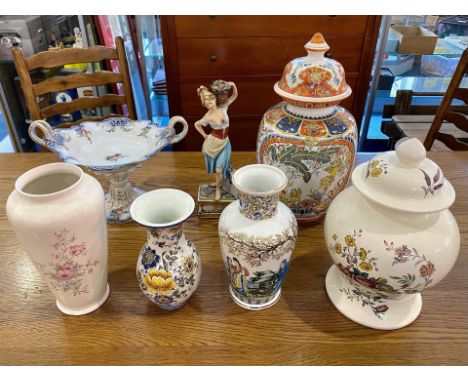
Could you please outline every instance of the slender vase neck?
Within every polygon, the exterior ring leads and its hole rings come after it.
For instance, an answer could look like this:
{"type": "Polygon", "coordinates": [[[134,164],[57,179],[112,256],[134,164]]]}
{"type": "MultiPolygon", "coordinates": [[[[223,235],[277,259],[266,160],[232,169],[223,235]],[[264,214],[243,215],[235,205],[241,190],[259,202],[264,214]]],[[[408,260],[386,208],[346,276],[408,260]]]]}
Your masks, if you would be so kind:
{"type": "Polygon", "coordinates": [[[147,236],[148,244],[152,247],[156,246],[157,248],[170,247],[176,246],[183,234],[183,229],[182,231],[183,223],[173,226],[169,227],[153,228],[147,230],[147,236]]]}
{"type": "Polygon", "coordinates": [[[275,193],[267,195],[260,196],[242,192],[238,191],[239,204],[239,208],[242,215],[251,220],[263,220],[268,219],[274,217],[277,213],[278,204],[279,200],[279,194],[275,193]]]}

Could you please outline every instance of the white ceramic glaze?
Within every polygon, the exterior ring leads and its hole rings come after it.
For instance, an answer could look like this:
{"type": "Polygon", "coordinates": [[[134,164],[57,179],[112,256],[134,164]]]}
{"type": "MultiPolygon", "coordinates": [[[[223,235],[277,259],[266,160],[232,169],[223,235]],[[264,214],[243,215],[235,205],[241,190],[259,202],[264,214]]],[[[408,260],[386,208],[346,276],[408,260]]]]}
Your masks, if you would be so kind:
{"type": "Polygon", "coordinates": [[[86,314],[96,309],[105,302],[109,293],[107,281],[107,231],[103,190],[98,181],[86,174],[77,166],[65,163],[52,163],[34,168],[20,176],[15,183],[15,189],[9,196],[6,207],[7,216],[19,240],[55,297],[58,308],[64,313],[72,315],[86,314]]]}
{"type": "Polygon", "coordinates": [[[102,121],[89,121],[67,128],[59,128],[53,129],[47,122],[42,120],[34,121],[29,128],[29,134],[34,141],[56,153],[66,162],[85,167],[98,173],[103,173],[110,176],[110,185],[106,200],[107,219],[111,222],[123,223],[130,219],[129,207],[131,203],[142,191],[132,186],[128,179],[128,172],[137,165],[153,156],[169,144],[177,143],[186,136],[188,129],[187,122],[182,117],[176,116],[170,119],[168,126],[161,126],[146,120],[135,121],[122,117],[115,117],[107,118],[102,121]],[[177,122],[183,124],[183,130],[176,135],[174,127],[177,122]],[[37,129],[41,130],[44,138],[40,138],[37,133],[37,129]]]}
{"type": "Polygon", "coordinates": [[[433,162],[426,158],[426,151],[421,143],[413,139],[406,138],[397,142],[396,151],[379,154],[370,162],[360,165],[353,171],[352,178],[353,184],[359,192],[376,203],[405,212],[426,213],[435,212],[447,209],[452,205],[455,199],[455,192],[451,184],[445,181],[442,170],[433,162]]]}
{"type": "Polygon", "coordinates": [[[448,275],[457,258],[460,245],[460,237],[457,222],[448,209],[455,199],[455,192],[437,165],[425,157],[425,151],[421,142],[414,138],[402,140],[396,147],[396,151],[377,155],[374,159],[356,168],[352,177],[353,185],[340,193],[329,206],[325,221],[325,238],[329,252],[335,264],[329,270],[326,280],[327,293],[337,309],[347,317],[363,325],[384,330],[398,329],[409,324],[416,319],[420,312],[422,303],[420,292],[435,285],[448,275]]]}
{"type": "Polygon", "coordinates": [[[230,279],[230,293],[233,300],[241,307],[252,310],[260,310],[270,307],[278,301],[281,293],[281,287],[287,272],[291,256],[294,249],[297,235],[297,223],[295,217],[286,205],[279,201],[279,194],[286,185],[287,179],[282,171],[272,166],[259,164],[242,167],[233,174],[233,183],[238,191],[239,200],[233,202],[224,209],[220,217],[218,228],[222,255],[225,267],[230,279]]]}
{"type": "Polygon", "coordinates": [[[163,309],[172,310],[182,307],[196,290],[200,281],[201,273],[201,260],[193,243],[186,239],[183,229],[183,224],[193,212],[195,204],[193,198],[185,192],[175,189],[158,189],[144,194],[137,198],[131,205],[130,212],[133,219],[147,230],[147,241],[141,250],[137,260],[136,270],[137,280],[141,289],[147,298],[163,309]]]}

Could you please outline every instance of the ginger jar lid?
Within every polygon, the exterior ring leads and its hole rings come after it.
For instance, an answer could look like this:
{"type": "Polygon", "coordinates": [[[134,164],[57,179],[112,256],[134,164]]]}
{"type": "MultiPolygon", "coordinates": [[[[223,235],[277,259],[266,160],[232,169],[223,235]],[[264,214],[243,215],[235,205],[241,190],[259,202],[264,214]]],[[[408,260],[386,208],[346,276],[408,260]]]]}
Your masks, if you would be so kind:
{"type": "Polygon", "coordinates": [[[379,154],[370,161],[356,167],[352,175],[352,182],[359,192],[369,199],[381,205],[404,212],[425,213],[437,212],[449,208],[455,200],[455,191],[450,182],[445,179],[442,171],[436,163],[426,157],[426,151],[422,143],[417,138],[405,138],[397,142],[395,151],[391,151],[379,154]]]}
{"type": "Polygon", "coordinates": [[[308,54],[307,56],[294,59],[285,66],[281,80],[274,85],[275,92],[279,95],[287,102],[299,106],[308,107],[319,104],[329,104],[327,106],[337,104],[342,100],[351,95],[351,89],[345,80],[345,73],[342,65],[335,60],[325,57],[325,54],[330,48],[321,33],[315,33],[309,42],[304,46],[308,54]]]}

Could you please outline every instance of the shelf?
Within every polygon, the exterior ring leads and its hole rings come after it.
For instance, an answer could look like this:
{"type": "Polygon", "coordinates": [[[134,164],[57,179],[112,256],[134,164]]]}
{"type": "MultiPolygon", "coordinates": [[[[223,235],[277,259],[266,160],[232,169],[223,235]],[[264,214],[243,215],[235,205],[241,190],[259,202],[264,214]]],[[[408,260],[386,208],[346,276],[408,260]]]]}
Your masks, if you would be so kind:
{"type": "Polygon", "coordinates": [[[144,54],[144,57],[163,59],[162,43],[161,39],[153,39],[147,44],[146,44],[143,50],[144,54]]]}
{"type": "MultiPolygon", "coordinates": [[[[418,92],[445,92],[450,82],[451,77],[445,77],[403,76],[399,76],[401,77],[396,77],[391,90],[390,96],[395,97],[397,90],[412,90],[418,92]]],[[[464,78],[461,84],[461,87],[468,87],[468,78],[464,78]]]]}
{"type": "MultiPolygon", "coordinates": [[[[385,140],[389,139],[380,132],[383,108],[387,104],[394,104],[397,90],[412,90],[416,92],[427,92],[442,93],[446,91],[461,56],[467,47],[468,37],[464,36],[448,36],[444,38],[438,37],[434,52],[427,54],[413,54],[396,52],[395,39],[389,33],[390,26],[395,24],[414,25],[428,24],[434,26],[436,18],[429,16],[383,16],[384,25],[381,29],[380,40],[373,69],[376,70],[375,65],[380,64],[380,68],[377,68],[380,76],[373,78],[370,95],[367,104],[366,124],[362,125],[362,138],[364,142],[363,147],[376,147],[367,144],[366,140],[385,140]]],[[[442,97],[433,96],[422,99],[418,98],[418,103],[436,105],[440,104],[442,97]]],[[[466,77],[461,86],[468,87],[468,81],[466,77]]]]}
{"type": "Polygon", "coordinates": [[[394,52],[393,51],[385,52],[385,55],[404,56],[443,56],[449,58],[456,58],[460,57],[463,52],[463,48],[461,48],[451,43],[451,42],[441,38],[442,39],[438,39],[436,46],[432,54],[413,54],[394,52]]]}

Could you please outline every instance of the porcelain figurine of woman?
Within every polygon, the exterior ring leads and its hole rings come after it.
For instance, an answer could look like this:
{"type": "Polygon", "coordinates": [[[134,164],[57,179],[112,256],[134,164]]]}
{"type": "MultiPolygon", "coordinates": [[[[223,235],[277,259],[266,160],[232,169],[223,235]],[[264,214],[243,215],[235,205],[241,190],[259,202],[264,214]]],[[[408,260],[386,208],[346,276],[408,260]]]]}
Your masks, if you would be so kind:
{"type": "Polygon", "coordinates": [[[228,107],[236,100],[238,93],[236,86],[233,82],[228,82],[221,80],[212,82],[210,90],[204,86],[200,86],[197,90],[199,96],[202,104],[207,110],[203,118],[195,122],[195,127],[199,133],[203,136],[204,140],[202,151],[204,153],[206,169],[209,174],[215,174],[215,185],[216,188],[215,197],[216,202],[221,199],[221,192],[223,180],[229,179],[231,170],[230,157],[231,159],[231,147],[228,135],[229,126],[228,107]],[[211,127],[211,132],[207,134],[203,128],[207,126],[211,127]],[[230,89],[232,89],[232,95],[228,96],[230,89]]]}

